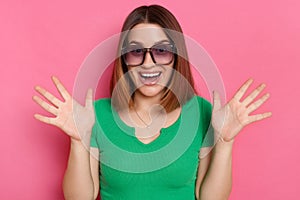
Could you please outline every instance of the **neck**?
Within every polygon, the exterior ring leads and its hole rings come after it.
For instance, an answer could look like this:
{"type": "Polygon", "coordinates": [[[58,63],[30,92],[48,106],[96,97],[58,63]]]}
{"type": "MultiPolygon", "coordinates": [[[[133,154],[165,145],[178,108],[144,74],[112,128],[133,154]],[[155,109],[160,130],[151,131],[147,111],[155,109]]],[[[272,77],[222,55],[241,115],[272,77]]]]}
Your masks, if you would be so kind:
{"type": "Polygon", "coordinates": [[[142,94],[137,91],[136,91],[134,95],[134,105],[136,110],[147,110],[152,106],[155,104],[160,104],[161,96],[163,94],[153,96],[153,97],[146,96],[142,94]]]}

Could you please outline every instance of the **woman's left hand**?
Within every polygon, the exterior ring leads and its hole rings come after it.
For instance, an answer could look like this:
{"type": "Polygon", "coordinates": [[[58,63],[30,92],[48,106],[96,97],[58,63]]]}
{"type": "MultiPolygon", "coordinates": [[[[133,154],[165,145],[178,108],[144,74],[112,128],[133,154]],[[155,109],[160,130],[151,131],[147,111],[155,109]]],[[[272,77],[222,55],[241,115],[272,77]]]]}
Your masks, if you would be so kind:
{"type": "Polygon", "coordinates": [[[232,141],[241,130],[247,125],[252,123],[266,118],[271,116],[272,114],[271,112],[267,112],[259,114],[251,115],[250,114],[257,109],[269,98],[270,94],[267,93],[257,100],[255,102],[254,100],[263,90],[265,88],[265,84],[262,84],[256,88],[253,92],[242,100],[240,99],[242,98],[253,81],[254,80],[250,79],[244,83],[234,96],[226,105],[222,107],[220,97],[218,93],[214,91],[214,102],[212,114],[212,124],[214,129],[220,136],[223,140],[227,142],[232,141]]]}

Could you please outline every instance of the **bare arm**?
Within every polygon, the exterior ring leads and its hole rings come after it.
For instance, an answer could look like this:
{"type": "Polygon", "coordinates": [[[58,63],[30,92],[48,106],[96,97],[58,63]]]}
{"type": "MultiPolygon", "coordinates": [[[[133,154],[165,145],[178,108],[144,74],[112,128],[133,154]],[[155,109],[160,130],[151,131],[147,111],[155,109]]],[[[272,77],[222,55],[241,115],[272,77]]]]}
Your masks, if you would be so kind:
{"type": "Polygon", "coordinates": [[[67,169],[66,169],[63,182],[63,188],[65,199],[74,199],[83,200],[94,199],[94,183],[92,177],[91,167],[90,160],[90,154],[85,148],[81,142],[71,139],[71,143],[70,152],[67,169]]]}
{"type": "Polygon", "coordinates": [[[98,195],[100,187],[99,182],[100,178],[99,177],[99,157],[99,150],[100,149],[91,147],[90,150],[90,161],[92,177],[94,185],[94,199],[96,199],[98,195]]]}
{"type": "Polygon", "coordinates": [[[66,199],[79,199],[77,200],[84,199],[96,199],[98,195],[99,191],[99,152],[98,148],[91,147],[89,153],[82,143],[75,140],[71,140],[71,145],[70,152],[67,169],[66,170],[63,183],[63,187],[64,195],[66,199]]]}
{"type": "Polygon", "coordinates": [[[202,184],[199,192],[200,194],[200,200],[228,200],[231,191],[232,181],[232,142],[218,142],[211,153],[211,162],[208,169],[202,184]]]}
{"type": "MultiPolygon", "coordinates": [[[[202,159],[200,161],[198,167],[197,177],[195,189],[195,195],[197,200],[199,200],[199,198],[200,188],[205,177],[207,173],[209,166],[209,165],[211,161],[211,153],[210,153],[202,159]]],[[[200,153],[199,156],[200,158],[200,153]]]]}
{"type": "Polygon", "coordinates": [[[219,135],[221,140],[217,143],[212,152],[210,164],[206,174],[201,184],[200,189],[199,196],[201,200],[225,200],[229,198],[232,186],[232,150],[234,139],[239,132],[247,125],[257,121],[262,120],[272,115],[270,111],[262,114],[249,115],[254,111],[260,107],[269,97],[268,93],[264,95],[256,101],[254,99],[262,92],[266,85],[262,84],[243,100],[241,99],[253,81],[252,79],[249,79],[237,92],[231,100],[223,107],[221,107],[220,97],[216,92],[214,95],[214,106],[212,116],[212,124],[215,132],[219,135]]]}

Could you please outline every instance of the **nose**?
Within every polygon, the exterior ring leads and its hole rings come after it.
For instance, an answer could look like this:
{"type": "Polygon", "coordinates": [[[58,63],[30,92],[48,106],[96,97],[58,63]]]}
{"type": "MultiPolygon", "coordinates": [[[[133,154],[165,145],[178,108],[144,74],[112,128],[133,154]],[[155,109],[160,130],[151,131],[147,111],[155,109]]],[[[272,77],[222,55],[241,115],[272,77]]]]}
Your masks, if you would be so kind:
{"type": "Polygon", "coordinates": [[[145,53],[145,57],[144,61],[143,66],[148,67],[146,66],[150,67],[154,65],[155,65],[155,64],[151,56],[150,51],[148,51],[145,53]]]}

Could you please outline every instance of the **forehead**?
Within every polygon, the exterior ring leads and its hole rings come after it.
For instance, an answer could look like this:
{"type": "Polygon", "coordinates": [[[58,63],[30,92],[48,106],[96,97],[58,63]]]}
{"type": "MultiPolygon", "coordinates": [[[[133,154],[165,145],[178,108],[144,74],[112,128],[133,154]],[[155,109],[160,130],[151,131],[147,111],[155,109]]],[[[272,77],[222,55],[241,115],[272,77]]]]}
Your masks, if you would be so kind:
{"type": "Polygon", "coordinates": [[[146,47],[149,47],[158,42],[167,40],[168,42],[169,40],[163,29],[159,25],[153,24],[149,24],[143,23],[135,26],[134,27],[134,28],[129,31],[128,36],[128,43],[130,43],[134,42],[139,43],[146,47]]]}

